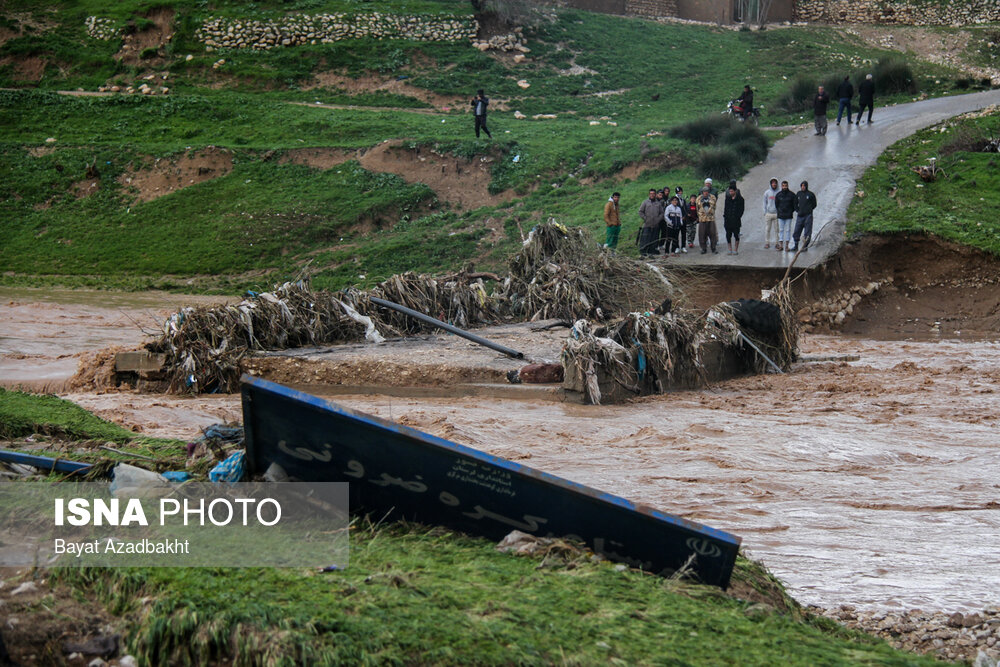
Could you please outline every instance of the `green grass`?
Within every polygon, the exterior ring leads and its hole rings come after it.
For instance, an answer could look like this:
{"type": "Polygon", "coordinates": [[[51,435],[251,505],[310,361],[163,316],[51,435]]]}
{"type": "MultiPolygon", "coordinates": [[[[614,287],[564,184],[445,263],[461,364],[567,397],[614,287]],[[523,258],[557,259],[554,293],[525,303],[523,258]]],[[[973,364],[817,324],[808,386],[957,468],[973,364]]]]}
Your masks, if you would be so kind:
{"type": "MultiPolygon", "coordinates": [[[[881,641],[842,629],[833,623],[729,598],[720,591],[583,561],[542,567],[537,559],[497,553],[489,541],[420,526],[395,524],[351,530],[351,565],[344,571],[325,574],[289,569],[224,569],[64,570],[58,576],[69,583],[95,591],[116,611],[136,620],[127,637],[129,652],[153,664],[201,664],[229,657],[239,664],[549,664],[932,665],[935,660],[897,652],[881,641]],[[138,599],[149,595],[153,602],[140,613],[138,599]]],[[[734,578],[762,583],[774,597],[776,584],[762,580],[760,567],[740,558],[734,578]]]]}
{"type": "MultiPolygon", "coordinates": [[[[71,402],[52,395],[40,395],[0,388],[0,438],[15,441],[5,446],[41,455],[92,463],[101,471],[107,470],[113,463],[120,461],[138,462],[128,454],[154,458],[157,462],[138,461],[144,467],[155,467],[159,470],[183,470],[186,455],[185,442],[178,440],[142,436],[102,419],[71,402]],[[37,449],[37,445],[52,441],[78,443],[69,456],[63,450],[37,449]],[[122,453],[93,449],[88,445],[102,445],[113,443],[122,453]],[[18,442],[33,435],[31,448],[23,449],[27,442],[18,442]]],[[[206,473],[207,462],[203,462],[196,472],[206,473]]]]}
{"type": "Polygon", "coordinates": [[[1000,220],[996,215],[1000,202],[1000,155],[993,153],[948,150],[949,146],[966,144],[968,138],[1000,137],[1000,113],[980,118],[949,121],[924,130],[895,144],[881,156],[877,164],[866,172],[856,188],[865,195],[855,198],[849,210],[848,229],[850,233],[869,233],[890,234],[906,232],[924,232],[1000,255],[1000,220]],[[930,158],[937,158],[937,164],[947,175],[925,184],[910,167],[928,164],[930,158]]]}
{"type": "MultiPolygon", "coordinates": [[[[143,25],[152,6],[142,3],[63,2],[55,15],[36,2],[13,0],[0,9],[5,25],[34,26],[0,47],[0,56],[31,57],[48,63],[40,82],[20,81],[13,62],[0,68],[0,86],[41,88],[0,92],[0,214],[5,220],[5,243],[0,246],[0,283],[106,286],[127,289],[183,287],[194,279],[199,289],[236,291],[296,275],[307,262],[320,287],[366,284],[402,271],[444,272],[474,261],[488,269],[498,269],[534,221],[551,217],[601,233],[600,209],[612,189],[623,190],[625,210],[640,203],[647,187],[681,183],[691,192],[702,177],[702,148],[697,142],[668,134],[672,127],[720,113],[747,81],[765,108],[764,124],[801,122],[797,114],[774,115],[770,107],[797,75],[820,78],[865,67],[889,54],[830,28],[799,27],[758,32],[737,32],[704,26],[674,25],[568,10],[527,30],[530,57],[521,65],[480,52],[469,45],[367,40],[272,50],[206,53],[193,37],[198,24],[209,15],[272,17],[284,12],[372,11],[375,3],[313,0],[212,5],[177,0],[156,6],[174,8],[176,31],[161,60],[136,69],[111,58],[119,44],[86,38],[82,21],[90,14],[143,25]],[[513,190],[519,199],[502,207],[457,212],[438,202],[427,189],[349,167],[323,171],[261,162],[264,152],[307,147],[367,149],[389,138],[471,159],[493,156],[491,193],[513,190]],[[490,115],[495,141],[474,140],[465,106],[439,113],[321,109],[288,101],[424,109],[428,106],[409,93],[351,93],[337,88],[308,89],[317,73],[406,79],[411,85],[464,100],[479,86],[511,110],[490,115]],[[148,157],[164,157],[209,146],[234,150],[238,166],[231,174],[139,205],[116,179],[148,157]],[[133,83],[148,72],[169,72],[170,97],[76,98],[52,94],[54,89],[133,83]],[[78,200],[71,189],[91,163],[101,171],[101,186],[95,194],[78,200]],[[621,169],[640,163],[650,170],[640,183],[619,183],[621,169]],[[514,120],[513,109],[525,114],[556,113],[554,120],[514,120]],[[502,226],[500,239],[488,232],[490,227],[502,226]],[[216,71],[211,65],[222,56],[227,62],[216,71]],[[569,74],[572,63],[590,70],[569,74]]],[[[912,62],[920,90],[933,95],[952,90],[959,75],[953,70],[912,62]]],[[[469,3],[399,1],[377,4],[379,11],[468,14],[469,3]]],[[[732,141],[744,163],[732,171],[739,175],[760,158],[761,144],[732,141]]],[[[880,104],[910,99],[903,95],[878,99],[880,104]]]]}
{"type": "Polygon", "coordinates": [[[135,434],[117,425],[99,418],[73,403],[54,396],[41,396],[0,388],[0,438],[16,438],[37,433],[56,434],[75,439],[98,439],[125,444],[135,438],[135,434]]]}

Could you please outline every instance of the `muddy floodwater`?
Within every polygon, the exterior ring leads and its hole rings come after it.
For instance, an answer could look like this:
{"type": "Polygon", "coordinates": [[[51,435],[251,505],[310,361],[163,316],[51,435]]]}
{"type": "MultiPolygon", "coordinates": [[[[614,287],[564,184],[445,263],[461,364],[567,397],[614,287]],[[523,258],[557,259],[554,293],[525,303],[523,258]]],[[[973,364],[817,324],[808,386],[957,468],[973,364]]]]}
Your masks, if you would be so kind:
{"type": "MultiPolygon", "coordinates": [[[[591,406],[546,401],[502,400],[487,397],[419,398],[338,395],[336,402],[390,419],[742,536],[744,549],[785,581],[798,601],[830,608],[842,604],[875,609],[977,610],[996,604],[1000,579],[1000,343],[989,341],[891,341],[806,335],[800,344],[806,359],[787,374],[749,377],[720,383],[707,390],[649,397],[625,405],[591,406]]],[[[55,365],[72,366],[80,352],[114,344],[137,345],[145,338],[135,321],[163,316],[175,302],[102,304],[82,300],[70,306],[8,291],[0,293],[0,384],[11,386],[42,369],[52,387],[60,384],[55,365]]],[[[124,392],[74,393],[65,387],[58,393],[105,417],[150,434],[190,438],[208,423],[240,419],[238,396],[186,398],[124,392]]]]}

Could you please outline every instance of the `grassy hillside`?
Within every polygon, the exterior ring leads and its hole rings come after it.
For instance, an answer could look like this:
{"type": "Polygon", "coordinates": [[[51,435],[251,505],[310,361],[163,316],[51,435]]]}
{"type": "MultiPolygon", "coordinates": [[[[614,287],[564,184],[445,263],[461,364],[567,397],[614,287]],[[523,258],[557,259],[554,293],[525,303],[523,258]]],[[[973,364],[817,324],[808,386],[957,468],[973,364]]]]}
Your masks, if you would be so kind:
{"type": "Polygon", "coordinates": [[[904,232],[925,232],[963,244],[981,248],[1000,256],[1000,221],[996,214],[1000,201],[1000,113],[990,115],[975,113],[930,127],[890,147],[859,182],[856,197],[849,211],[849,232],[890,234],[904,232]],[[912,169],[933,162],[942,170],[938,179],[932,182],[924,182],[912,169]]]}
{"type": "MultiPolygon", "coordinates": [[[[0,8],[0,85],[18,90],[0,91],[0,209],[6,241],[0,245],[0,283],[238,290],[296,276],[307,263],[319,288],[374,282],[402,270],[439,271],[471,263],[495,269],[534,221],[551,217],[601,233],[600,208],[612,189],[622,190],[627,240],[636,223],[632,214],[649,186],[682,185],[690,193],[705,174],[697,166],[702,146],[669,136],[669,128],[720,110],[748,82],[767,110],[802,75],[822,78],[866,68],[889,54],[832,29],[799,27],[751,33],[694,25],[674,25],[567,10],[547,10],[524,29],[531,52],[521,64],[509,54],[483,53],[467,44],[365,39],[257,51],[207,51],[194,34],[207,17],[277,18],[289,12],[398,12],[471,17],[471,4],[457,1],[368,3],[312,1],[206,4],[182,1],[159,4],[13,1],[0,8]],[[490,193],[512,192],[514,201],[471,210],[448,203],[421,183],[420,171],[397,176],[371,172],[350,161],[327,168],[288,164],[281,157],[302,147],[364,151],[390,139],[456,157],[460,166],[491,158],[490,193]],[[232,151],[233,170],[146,202],[128,180],[162,160],[209,147],[232,151]],[[88,16],[101,16],[130,36],[152,35],[167,25],[173,36],[130,57],[117,57],[123,40],[90,38],[83,24],[88,16]],[[69,97],[50,91],[138,83],[150,75],[171,89],[168,96],[69,97]],[[473,138],[467,98],[480,86],[493,98],[492,140],[473,138]],[[535,114],[555,114],[557,118],[533,120],[535,114]],[[317,108],[315,102],[352,108],[317,108]]],[[[969,84],[965,77],[944,68],[913,62],[917,88],[931,95],[969,84]]],[[[800,122],[799,116],[764,112],[767,124],[800,122]]],[[[755,159],[745,156],[729,166],[738,175],[755,159]]]]}

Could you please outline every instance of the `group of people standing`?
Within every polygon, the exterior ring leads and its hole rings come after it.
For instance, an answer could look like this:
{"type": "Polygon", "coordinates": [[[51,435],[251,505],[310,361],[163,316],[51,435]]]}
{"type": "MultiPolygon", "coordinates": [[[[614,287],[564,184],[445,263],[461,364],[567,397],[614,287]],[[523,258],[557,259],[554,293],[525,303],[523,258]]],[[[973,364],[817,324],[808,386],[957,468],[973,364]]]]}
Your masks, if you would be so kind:
{"type": "MultiPolygon", "coordinates": [[[[638,211],[641,222],[636,242],[642,257],[687,253],[694,245],[696,237],[702,254],[718,254],[719,241],[716,220],[719,195],[711,178],[707,178],[699,192],[686,198],[682,186],[650,189],[648,197],[640,206],[638,211]]],[[[765,250],[772,247],[772,238],[778,251],[793,251],[806,250],[812,237],[813,212],[817,205],[816,197],[808,188],[808,183],[803,181],[798,192],[790,191],[787,181],[783,181],[779,190],[777,179],[772,179],[762,198],[765,229],[765,250]]],[[[745,202],[735,180],[731,180],[723,198],[723,224],[729,255],[738,255],[745,202]]],[[[614,192],[604,206],[604,219],[606,226],[605,248],[617,248],[621,228],[620,193],[614,192]]]]}
{"type": "MultiPolygon", "coordinates": [[[[867,74],[865,79],[858,87],[858,105],[856,125],[860,125],[862,113],[867,107],[867,123],[872,123],[872,118],[875,88],[872,74],[867,74]]],[[[831,99],[824,86],[819,86],[818,91],[813,100],[815,135],[825,135],[827,131],[827,110],[831,99]]],[[[845,76],[843,80],[838,86],[836,92],[839,103],[836,123],[839,127],[845,109],[848,124],[852,124],[852,107],[855,91],[849,76],[845,76]]]]}

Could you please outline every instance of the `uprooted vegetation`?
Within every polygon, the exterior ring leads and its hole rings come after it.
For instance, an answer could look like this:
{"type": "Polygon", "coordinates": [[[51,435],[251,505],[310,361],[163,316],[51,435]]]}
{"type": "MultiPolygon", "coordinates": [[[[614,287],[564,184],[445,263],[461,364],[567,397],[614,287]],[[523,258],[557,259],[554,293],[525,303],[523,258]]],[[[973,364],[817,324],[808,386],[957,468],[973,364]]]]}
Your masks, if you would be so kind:
{"type": "Polygon", "coordinates": [[[569,386],[584,392],[590,403],[601,402],[600,382],[613,382],[635,394],[661,392],[675,386],[695,384],[705,376],[700,348],[715,341],[741,357],[740,368],[760,370],[762,363],[745,346],[745,330],[758,339],[756,344],[786,369],[797,351],[797,327],[785,288],[780,306],[771,306],[773,322],[765,326],[744,320],[744,308],[723,305],[704,316],[689,308],[683,285],[694,278],[682,271],[665,271],[596,246],[582,232],[551,222],[534,227],[519,252],[510,259],[507,277],[465,271],[441,278],[409,273],[397,275],[367,291],[313,292],[305,282],[287,283],[270,292],[256,294],[238,304],[212,308],[187,308],[168,319],[160,339],[146,346],[150,351],[166,353],[170,392],[236,391],[248,358],[255,352],[366,340],[372,343],[429,330],[431,326],[373,302],[375,296],[463,327],[553,318],[576,323],[562,361],[576,372],[569,386]],[[609,325],[594,334],[585,318],[609,325]],[[659,304],[657,313],[643,312],[659,304]]]}

